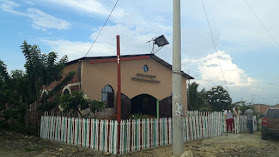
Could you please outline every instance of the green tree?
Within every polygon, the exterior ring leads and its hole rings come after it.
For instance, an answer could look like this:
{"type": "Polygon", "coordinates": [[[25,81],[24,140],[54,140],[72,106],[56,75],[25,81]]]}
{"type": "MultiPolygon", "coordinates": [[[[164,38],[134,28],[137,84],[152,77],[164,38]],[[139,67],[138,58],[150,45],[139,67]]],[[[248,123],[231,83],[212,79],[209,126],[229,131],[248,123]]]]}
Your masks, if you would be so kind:
{"type": "Polygon", "coordinates": [[[45,110],[49,110],[56,106],[55,99],[48,99],[53,96],[59,91],[72,79],[76,72],[70,72],[64,77],[62,77],[64,67],[67,60],[67,56],[62,57],[58,62],[58,57],[55,52],[51,52],[47,54],[42,54],[38,46],[36,45],[29,45],[25,40],[21,47],[21,48],[26,60],[25,67],[26,71],[16,70],[12,71],[10,75],[8,74],[6,66],[1,60],[0,63],[0,109],[4,109],[6,105],[8,108],[3,113],[7,119],[15,117],[22,120],[25,115],[27,110],[29,109],[29,105],[35,103],[38,107],[40,103],[41,105],[40,109],[45,110]],[[50,91],[48,96],[41,100],[41,93],[44,86],[48,86],[54,81],[60,81],[60,83],[58,84],[50,91]],[[21,112],[14,112],[19,111],[21,112]]]}
{"type": "Polygon", "coordinates": [[[238,101],[240,102],[236,102],[232,104],[235,108],[237,106],[242,113],[243,115],[245,112],[248,108],[248,107],[253,110],[255,109],[253,105],[250,103],[245,102],[247,101],[238,101]]]}
{"type": "Polygon", "coordinates": [[[1,116],[11,120],[16,119],[23,121],[24,117],[24,104],[25,100],[23,95],[27,94],[26,93],[26,79],[24,79],[24,75],[23,71],[18,70],[14,71],[13,70],[10,76],[7,72],[6,65],[2,62],[4,61],[0,61],[0,111],[4,109],[1,116]],[[8,108],[5,107],[8,106],[8,108]]]}
{"type": "Polygon", "coordinates": [[[29,104],[35,103],[36,107],[38,102],[40,103],[40,109],[43,111],[50,110],[58,105],[57,104],[52,97],[58,93],[73,77],[75,74],[74,70],[70,72],[63,78],[62,76],[64,67],[67,62],[67,56],[63,56],[58,62],[58,57],[55,52],[51,52],[47,54],[42,54],[38,46],[36,45],[29,45],[25,40],[21,47],[23,55],[24,54],[26,61],[25,65],[27,81],[29,97],[29,104]],[[46,97],[41,98],[41,93],[44,86],[48,86],[56,81],[60,81],[49,93],[46,97]]]}
{"type": "Polygon", "coordinates": [[[89,112],[87,115],[83,115],[80,111],[89,108],[90,110],[90,112],[95,113],[104,110],[105,106],[105,104],[104,103],[100,101],[94,100],[89,99],[82,91],[74,91],[71,95],[69,94],[65,94],[60,97],[57,97],[59,104],[60,107],[64,110],[68,111],[72,110],[76,112],[78,112],[81,117],[85,117],[89,115],[89,112]]]}
{"type": "MultiPolygon", "coordinates": [[[[8,98],[6,97],[8,90],[7,79],[8,81],[9,77],[8,75],[6,66],[2,60],[0,60],[0,113],[3,113],[1,112],[5,107],[6,103],[8,102],[8,98]]],[[[1,116],[2,116],[4,115],[0,115],[1,116]]]]}
{"type": "Polygon", "coordinates": [[[29,45],[25,40],[22,46],[21,45],[22,53],[24,54],[26,61],[25,65],[27,79],[28,79],[28,88],[31,95],[30,94],[30,99],[31,103],[33,103],[40,99],[42,88],[44,86],[48,86],[53,82],[58,81],[62,79],[63,70],[64,66],[67,61],[67,56],[62,57],[57,63],[57,59],[58,57],[55,52],[51,52],[48,54],[42,54],[38,46],[36,45],[29,45]]]}
{"type": "Polygon", "coordinates": [[[210,90],[206,92],[205,96],[205,100],[214,112],[215,111],[221,111],[227,108],[231,108],[232,99],[231,98],[228,92],[221,86],[216,86],[218,87],[214,87],[210,90]]]}
{"type": "Polygon", "coordinates": [[[25,40],[21,47],[23,53],[26,60],[25,66],[25,71],[17,70],[12,71],[10,75],[7,71],[7,68],[3,61],[0,60],[0,116],[4,117],[11,120],[16,119],[19,124],[25,124],[26,129],[28,126],[27,116],[25,116],[29,108],[30,104],[35,104],[36,106],[40,106],[41,111],[53,109],[57,104],[52,97],[56,95],[73,77],[75,74],[75,72],[70,72],[63,77],[62,76],[64,67],[67,60],[67,56],[62,57],[59,61],[56,52],[51,52],[47,54],[42,54],[38,46],[36,45],[29,45],[25,40]],[[44,99],[41,99],[41,94],[43,87],[48,86],[56,81],[60,81],[49,93],[44,99]]]}
{"type": "Polygon", "coordinates": [[[4,63],[1,59],[0,61],[0,78],[3,82],[7,82],[9,80],[9,76],[7,71],[7,67],[5,63],[4,65],[4,63]]]}

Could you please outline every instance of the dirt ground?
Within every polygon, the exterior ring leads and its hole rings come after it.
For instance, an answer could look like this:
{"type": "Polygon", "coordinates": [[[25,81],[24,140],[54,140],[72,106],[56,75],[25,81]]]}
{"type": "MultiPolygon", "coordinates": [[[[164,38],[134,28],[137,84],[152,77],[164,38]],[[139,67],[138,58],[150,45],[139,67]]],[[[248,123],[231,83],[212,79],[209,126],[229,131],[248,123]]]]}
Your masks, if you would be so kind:
{"type": "MultiPolygon", "coordinates": [[[[260,132],[257,132],[253,134],[235,134],[229,133],[222,136],[199,140],[188,142],[185,143],[185,151],[191,151],[195,157],[236,157],[264,157],[262,156],[269,157],[278,157],[279,151],[279,137],[271,139],[265,141],[260,139],[260,132]]],[[[150,150],[143,151],[122,155],[125,157],[139,156],[140,157],[169,157],[172,155],[171,146],[165,146],[167,147],[162,147],[150,150]]]]}
{"type": "MultiPolygon", "coordinates": [[[[236,157],[241,156],[245,157],[249,156],[258,157],[266,156],[271,157],[277,157],[279,153],[279,137],[275,138],[264,141],[260,139],[260,134],[261,133],[257,132],[253,134],[224,134],[223,136],[187,142],[185,144],[185,150],[191,151],[195,157],[202,157],[207,156],[211,157],[236,156],[236,157]]],[[[91,149],[79,147],[41,139],[37,137],[27,136],[15,133],[9,132],[0,132],[0,157],[30,157],[46,157],[50,156],[55,157],[61,156],[64,157],[73,156],[71,157],[100,156],[104,156],[106,155],[102,152],[95,151],[91,149]]],[[[166,146],[157,148],[119,155],[122,157],[168,157],[172,156],[172,146],[166,146]]],[[[107,155],[110,156],[115,156],[113,155],[107,155]]]]}

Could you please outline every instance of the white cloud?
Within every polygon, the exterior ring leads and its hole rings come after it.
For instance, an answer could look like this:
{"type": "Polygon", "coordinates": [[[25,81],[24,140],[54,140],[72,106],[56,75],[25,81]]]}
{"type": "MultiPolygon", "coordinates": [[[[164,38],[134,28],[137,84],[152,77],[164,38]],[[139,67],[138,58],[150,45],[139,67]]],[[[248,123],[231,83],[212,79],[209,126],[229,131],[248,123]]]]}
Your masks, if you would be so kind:
{"type": "Polygon", "coordinates": [[[199,70],[200,70],[202,75],[201,75],[203,79],[208,80],[214,80],[221,81],[225,80],[226,81],[228,86],[246,86],[251,85],[251,82],[255,81],[257,81],[247,75],[244,71],[235,64],[232,61],[232,57],[224,52],[218,52],[218,59],[216,53],[212,54],[209,54],[206,58],[202,58],[202,62],[199,66],[199,70]],[[220,65],[219,63],[220,60],[220,65]]]}
{"type": "MultiPolygon", "coordinates": [[[[67,55],[70,61],[78,58],[84,57],[85,55],[88,51],[92,43],[88,42],[73,41],[63,40],[42,40],[42,42],[50,46],[51,47],[51,51],[57,52],[59,56],[63,57],[61,56],[67,55]]],[[[110,45],[102,45],[97,43],[94,47],[96,53],[90,53],[89,56],[103,56],[112,55],[113,49],[110,45]]]]}
{"type": "Polygon", "coordinates": [[[225,79],[227,86],[230,87],[250,86],[258,80],[255,79],[250,77],[246,74],[244,70],[243,70],[234,63],[233,63],[232,59],[230,55],[222,51],[218,51],[218,59],[216,53],[209,54],[205,57],[198,59],[193,60],[185,59],[182,61],[182,65],[187,68],[191,67],[195,67],[197,68],[193,70],[198,70],[198,72],[194,71],[192,72],[195,73],[199,73],[199,76],[197,82],[198,82],[202,85],[208,88],[211,88],[212,86],[221,85],[225,86],[224,79],[225,79]]]}
{"type": "MultiPolygon", "coordinates": [[[[108,26],[104,27],[103,31],[90,51],[87,56],[105,56],[116,55],[116,35],[120,35],[120,43],[121,55],[134,54],[146,54],[151,52],[149,46],[146,42],[152,38],[156,36],[155,33],[147,33],[138,31],[134,31],[134,29],[123,25],[115,25],[113,26],[108,26]]],[[[68,55],[70,61],[71,60],[86,56],[85,55],[91,46],[92,42],[71,41],[67,40],[53,40],[45,39],[40,41],[44,42],[43,43],[51,47],[51,50],[56,52],[60,55],[68,55]]],[[[92,41],[94,40],[99,32],[99,29],[91,35],[92,41]]],[[[166,46],[159,52],[166,52],[167,49],[170,53],[170,46],[166,46]]]]}
{"type": "Polygon", "coordinates": [[[1,6],[0,4],[0,9],[3,11],[18,15],[26,15],[23,13],[19,12],[15,10],[14,9],[14,8],[19,6],[20,5],[12,1],[6,0],[0,0],[0,2],[2,2],[1,6]]]}
{"type": "Polygon", "coordinates": [[[34,3],[29,0],[24,0],[25,3],[31,5],[36,5],[34,3]]]}
{"type": "Polygon", "coordinates": [[[70,29],[71,25],[70,23],[66,21],[55,17],[45,13],[44,12],[34,8],[29,8],[28,7],[27,12],[24,12],[18,11],[14,8],[19,6],[20,5],[12,1],[6,0],[1,1],[3,2],[0,6],[1,9],[6,12],[12,13],[12,14],[24,16],[28,17],[32,19],[32,24],[33,28],[38,29],[44,30],[44,31],[48,29],[52,29],[65,30],[70,29]]]}
{"type": "MultiPolygon", "coordinates": [[[[52,3],[56,5],[59,5],[63,7],[67,7],[75,10],[79,12],[82,12],[94,14],[98,14],[108,16],[112,8],[107,8],[102,4],[107,3],[108,5],[108,2],[104,2],[104,1],[99,2],[98,0],[60,0],[48,0],[47,3],[52,3]]],[[[113,12],[114,16],[121,16],[123,15],[123,11],[119,9],[116,9],[114,13],[113,12]]],[[[114,1],[108,1],[112,4],[114,4],[116,2],[114,1]]]]}
{"type": "MultiPolygon", "coordinates": [[[[135,27],[134,31],[157,32],[162,32],[156,35],[161,35],[165,31],[171,32],[172,18],[167,18],[162,15],[165,10],[161,9],[167,7],[162,7],[163,4],[160,4],[160,7],[153,7],[159,3],[145,0],[139,2],[135,1],[119,1],[112,14],[108,22],[113,22],[117,24],[121,24],[130,27],[135,27]],[[130,7],[132,6],[138,6],[136,7],[130,7]]],[[[101,18],[105,21],[111,11],[113,7],[117,0],[109,0],[105,1],[97,0],[59,0],[61,1],[53,0],[44,1],[40,0],[47,5],[53,5],[58,6],[61,8],[69,9],[69,11],[74,11],[78,12],[83,15],[90,16],[96,18],[95,16],[98,15],[105,16],[101,18]]],[[[163,5],[169,7],[166,3],[163,5]]]]}
{"type": "MultiPolygon", "coordinates": [[[[137,31],[135,31],[133,27],[129,27],[125,25],[116,25],[112,26],[105,26],[103,30],[97,41],[97,43],[101,44],[102,45],[112,45],[114,48],[116,44],[116,35],[120,35],[121,47],[121,53],[124,54],[137,54],[150,53],[148,44],[145,42],[158,35],[154,32],[155,33],[149,32],[145,32],[145,30],[137,31]]],[[[98,31],[94,32],[91,36],[92,39],[95,39],[98,33],[98,31]]],[[[94,48],[93,51],[95,51],[94,48]]]]}
{"type": "Polygon", "coordinates": [[[218,85],[222,85],[226,89],[228,90],[234,102],[242,100],[249,102],[260,103],[275,104],[273,101],[266,99],[272,97],[276,97],[275,91],[278,90],[278,85],[277,87],[272,84],[267,83],[269,82],[264,81],[251,77],[242,69],[238,65],[234,63],[232,57],[224,51],[219,51],[218,54],[220,61],[221,67],[222,65],[223,75],[220,68],[216,53],[209,54],[205,57],[200,58],[196,59],[189,59],[184,58],[182,61],[182,65],[183,69],[190,69],[190,75],[196,78],[190,82],[196,82],[200,84],[199,89],[200,91],[203,87],[207,90],[218,85]],[[227,89],[224,82],[223,73],[227,84],[227,89]]]}
{"type": "Polygon", "coordinates": [[[28,8],[27,11],[27,16],[31,18],[33,22],[32,26],[37,29],[42,29],[42,30],[50,28],[52,28],[60,30],[65,30],[70,29],[71,25],[70,23],[64,20],[56,18],[57,17],[52,16],[41,11],[37,9],[32,8],[28,8]]]}

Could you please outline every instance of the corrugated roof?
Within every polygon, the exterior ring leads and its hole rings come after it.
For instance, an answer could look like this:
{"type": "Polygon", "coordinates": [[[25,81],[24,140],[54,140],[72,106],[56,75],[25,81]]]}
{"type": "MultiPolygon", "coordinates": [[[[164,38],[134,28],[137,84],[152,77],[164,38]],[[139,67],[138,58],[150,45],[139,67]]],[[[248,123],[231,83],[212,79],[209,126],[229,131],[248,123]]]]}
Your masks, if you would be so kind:
{"type": "MultiPolygon", "coordinates": [[[[165,61],[153,54],[139,54],[137,55],[121,55],[121,58],[131,57],[144,56],[150,56],[150,58],[171,70],[172,70],[172,65],[171,65],[165,61]]],[[[92,60],[109,59],[115,58],[116,60],[117,56],[100,56],[98,57],[83,57],[75,60],[69,61],[70,62],[66,63],[66,66],[69,65],[76,63],[80,61],[92,60]]],[[[180,72],[182,72],[182,76],[186,77],[188,79],[194,79],[193,77],[189,75],[182,71],[180,72]]]]}

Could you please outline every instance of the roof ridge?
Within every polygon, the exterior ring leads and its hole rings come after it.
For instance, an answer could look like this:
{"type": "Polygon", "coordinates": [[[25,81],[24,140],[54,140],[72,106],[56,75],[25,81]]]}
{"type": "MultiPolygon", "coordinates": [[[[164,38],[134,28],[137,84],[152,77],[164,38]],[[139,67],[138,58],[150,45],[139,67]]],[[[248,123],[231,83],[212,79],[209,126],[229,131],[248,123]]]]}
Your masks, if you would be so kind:
{"type": "MultiPolygon", "coordinates": [[[[126,57],[130,57],[145,56],[150,56],[150,58],[162,65],[171,70],[172,70],[172,65],[167,62],[164,60],[160,58],[154,54],[150,54],[151,53],[147,54],[142,54],[126,55],[119,55],[124,58],[126,57]]],[[[84,57],[73,60],[66,63],[66,66],[76,63],[83,60],[91,60],[106,59],[117,58],[117,56],[97,56],[95,57],[84,57]]],[[[194,79],[193,77],[185,73],[186,72],[181,71],[182,76],[186,77],[188,79],[194,79]]]]}

